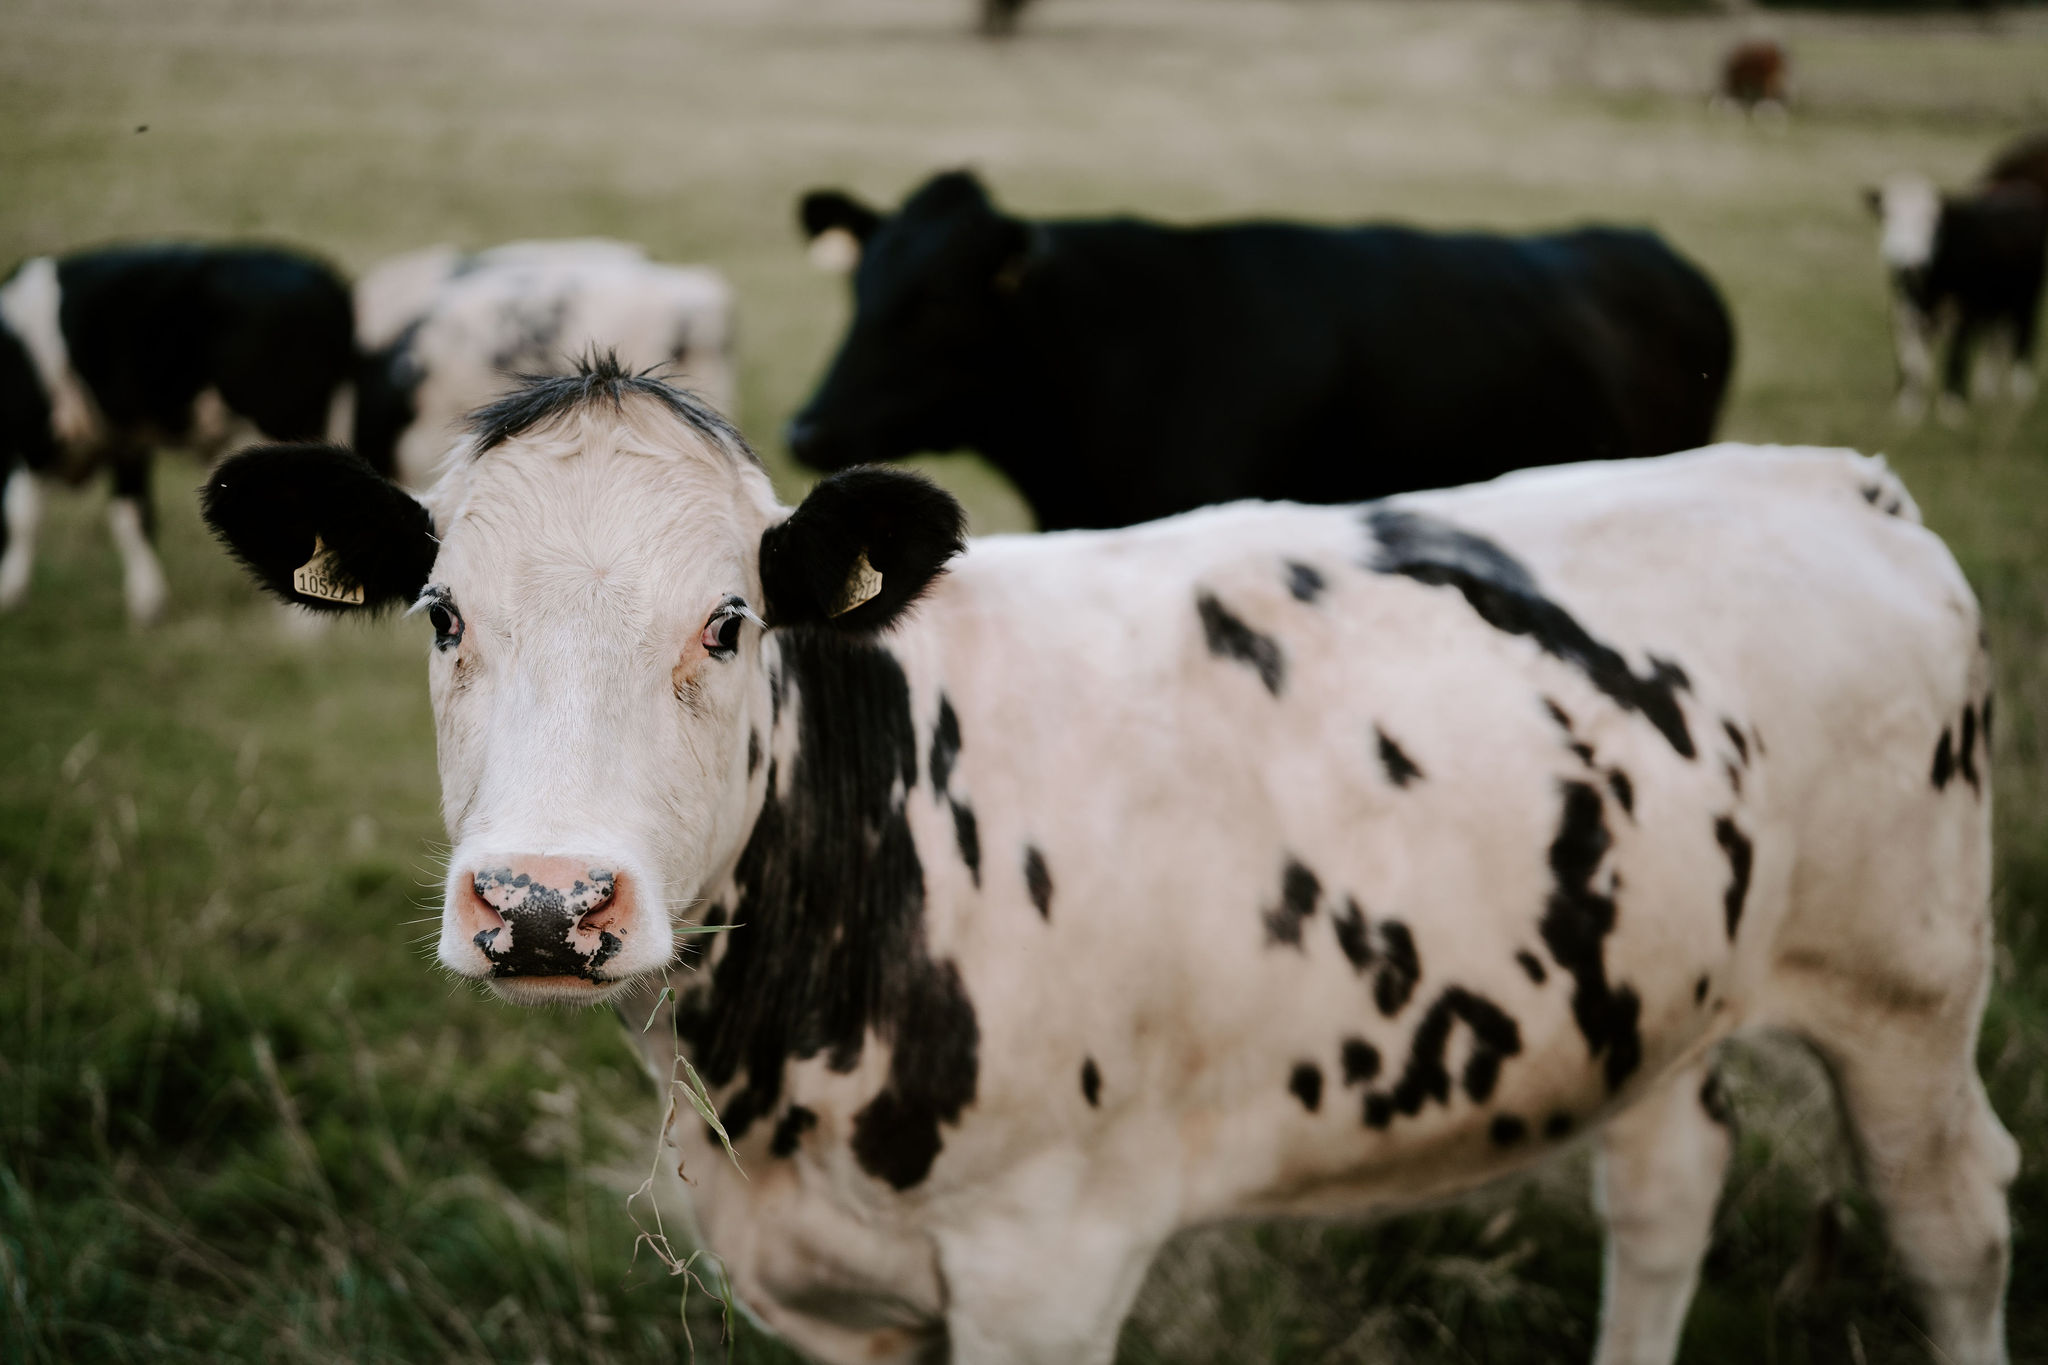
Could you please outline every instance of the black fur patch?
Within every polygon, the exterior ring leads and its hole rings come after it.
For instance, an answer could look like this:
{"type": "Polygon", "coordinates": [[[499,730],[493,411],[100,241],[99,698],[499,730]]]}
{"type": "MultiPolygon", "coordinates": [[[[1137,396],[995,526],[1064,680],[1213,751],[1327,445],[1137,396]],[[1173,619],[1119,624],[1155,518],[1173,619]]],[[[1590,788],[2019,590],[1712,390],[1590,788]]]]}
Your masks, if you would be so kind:
{"type": "Polygon", "coordinates": [[[1356,971],[1362,972],[1371,966],[1376,954],[1371,946],[1369,929],[1362,909],[1352,897],[1346,896],[1342,904],[1332,911],[1332,923],[1339,947],[1356,971]]]}
{"type": "Polygon", "coordinates": [[[1343,1040],[1340,1053],[1344,1085],[1348,1087],[1370,1082],[1379,1075],[1383,1061],[1378,1050],[1364,1039],[1353,1036],[1343,1040]]]}
{"type": "Polygon", "coordinates": [[[965,513],[956,500],[923,477],[892,469],[859,466],[822,479],[788,518],[762,535],[758,558],[766,601],[764,614],[773,626],[822,625],[837,631],[859,633],[883,629],[901,618],[964,547],[965,513]],[[873,599],[840,613],[838,607],[861,555],[883,580],[873,599]]]}
{"type": "Polygon", "coordinates": [[[1516,961],[1534,984],[1541,985],[1547,981],[1547,972],[1541,960],[1534,954],[1525,949],[1516,952],[1516,961]]]}
{"type": "Polygon", "coordinates": [[[824,1055],[831,1069],[847,1073],[857,1065],[871,1030],[890,1045],[889,1075],[882,1089],[854,1119],[851,1148],[863,1169],[901,1190],[923,1181],[942,1146],[941,1125],[955,1122],[976,1095],[978,1030],[974,1009],[953,962],[931,959],[924,938],[924,872],[900,799],[916,779],[917,747],[907,682],[894,655],[857,637],[800,628],[771,636],[794,704],[783,715],[799,728],[789,780],[778,783],[775,758],[769,758],[766,799],[734,873],[738,929],[722,934],[707,985],[691,990],[677,1008],[677,1030],[717,1098],[722,1119],[736,1138],[775,1108],[789,1061],[824,1055]]]}
{"type": "Polygon", "coordinates": [[[504,443],[586,407],[605,403],[617,411],[629,395],[653,399],[705,440],[735,458],[760,463],[736,428],[699,398],[648,374],[629,372],[620,363],[615,352],[593,348],[577,360],[575,371],[567,375],[521,374],[519,386],[471,415],[468,427],[475,437],[473,455],[481,456],[504,443]]]}
{"type": "Polygon", "coordinates": [[[1525,1120],[1513,1114],[1500,1114],[1493,1119],[1489,1128],[1489,1137],[1494,1146],[1509,1147],[1517,1145],[1524,1141],[1528,1133],[1528,1126],[1525,1120]]]}
{"type": "Polygon", "coordinates": [[[1570,1135],[1574,1127],[1574,1120],[1569,1113],[1559,1111],[1551,1114],[1545,1121],[1543,1127],[1543,1135],[1548,1140],[1555,1141],[1560,1140],[1570,1135]]]}
{"type": "Polygon", "coordinates": [[[758,770],[762,754],[760,734],[758,730],[750,730],[748,739],[747,762],[747,773],[750,779],[758,770]]]}
{"type": "Polygon", "coordinates": [[[771,1137],[770,1155],[779,1158],[785,1158],[795,1154],[804,1134],[816,1127],[817,1115],[807,1107],[792,1104],[775,1126],[771,1137]]]}
{"type": "Polygon", "coordinates": [[[1042,853],[1034,846],[1026,845],[1023,864],[1027,890],[1033,904],[1042,918],[1048,920],[1053,887],[1049,872],[1042,853]]]}
{"type": "Polygon", "coordinates": [[[1298,561],[1286,561],[1289,591],[1296,599],[1304,603],[1314,603],[1327,587],[1322,574],[1312,566],[1298,561]]]}
{"type": "Polygon", "coordinates": [[[1963,709],[1957,759],[1958,769],[1974,793],[1981,793],[1980,779],[1976,762],[1977,717],[1974,707],[1966,705],[1963,709]]]}
{"type": "Polygon", "coordinates": [[[1702,1108],[1711,1121],[1724,1127],[1732,1127],[1733,1115],[1725,1090],[1721,1083],[1718,1071],[1710,1071],[1703,1082],[1699,1094],[1699,1100],[1702,1108]]]}
{"type": "MultiPolygon", "coordinates": [[[[1415,1029],[1404,1071],[1387,1097],[1394,1111],[1413,1116],[1430,1100],[1448,1104],[1452,1082],[1445,1060],[1453,1026],[1462,1021],[1473,1037],[1461,1079],[1462,1089],[1476,1103],[1484,1103],[1494,1092],[1503,1060],[1521,1052],[1518,1024],[1491,1001],[1464,988],[1451,985],[1434,1000],[1415,1029]]],[[[1373,1126],[1374,1107],[1368,1096],[1367,1122],[1373,1126]]]]}
{"type": "Polygon", "coordinates": [[[963,861],[969,869],[974,885],[980,887],[980,844],[977,819],[970,805],[958,799],[952,799],[950,805],[953,817],[958,850],[963,861]]]}
{"type": "Polygon", "coordinates": [[[1544,596],[1526,567],[1493,542],[1431,516],[1383,505],[1372,505],[1363,514],[1377,545],[1367,567],[1378,572],[1400,574],[1429,585],[1457,588],[1484,622],[1508,634],[1528,636],[1545,652],[1573,666],[1623,710],[1642,714],[1684,758],[1697,754],[1677,693],[1689,690],[1689,681],[1678,665],[1651,656],[1649,674],[1639,677],[1617,650],[1592,637],[1562,606],[1544,596]]]}
{"type": "Polygon", "coordinates": [[[218,464],[201,493],[202,511],[213,533],[268,591],[284,601],[322,611],[343,612],[409,606],[423,590],[439,550],[430,516],[418,500],[379,476],[360,458],[340,447],[310,444],[258,446],[241,451],[218,464]],[[341,574],[362,587],[365,599],[361,608],[302,596],[293,587],[293,572],[312,558],[316,537],[338,562],[341,574]]]}
{"type": "Polygon", "coordinates": [[[1314,873],[1291,857],[1285,864],[1279,903],[1262,912],[1268,943],[1302,947],[1302,922],[1314,913],[1320,892],[1320,884],[1314,873]]]}
{"type": "Polygon", "coordinates": [[[1609,790],[1624,812],[1633,818],[1634,802],[1633,783],[1625,772],[1619,769],[1611,769],[1607,775],[1609,790]]]}
{"type": "Polygon", "coordinates": [[[1746,767],[1749,761],[1749,747],[1746,737],[1737,725],[1730,719],[1723,717],[1721,723],[1724,732],[1736,750],[1740,763],[1746,767]]]}
{"type": "Polygon", "coordinates": [[[1255,630],[1225,608],[1213,594],[1203,591],[1197,595],[1197,607],[1208,649],[1213,655],[1242,662],[1254,670],[1270,694],[1278,697],[1284,684],[1285,664],[1281,647],[1275,639],[1255,630]]]}
{"type": "Polygon", "coordinates": [[[1397,920],[1384,919],[1379,922],[1380,964],[1375,974],[1374,985],[1375,1003],[1383,1016],[1391,1018],[1398,1014],[1411,997],[1421,975],[1419,956],[1411,934],[1405,924],[1397,920]]]}
{"type": "Polygon", "coordinates": [[[1944,790],[1955,770],[1952,733],[1948,727],[1944,727],[1934,753],[1930,780],[1937,791],[1944,790]]]}
{"type": "Polygon", "coordinates": [[[1716,819],[1714,830],[1716,840],[1727,858],[1730,868],[1730,881],[1724,894],[1724,903],[1727,935],[1731,941],[1735,938],[1744,909],[1753,869],[1753,848],[1751,842],[1729,816],[1716,819]]]}
{"type": "Polygon", "coordinates": [[[1323,1078],[1319,1067],[1312,1063],[1304,1062],[1294,1066],[1288,1079],[1288,1089],[1302,1104],[1305,1110],[1313,1114],[1319,1109],[1323,1086],[1323,1078]]]}
{"type": "Polygon", "coordinates": [[[1615,928],[1617,909],[1613,898],[1592,885],[1611,843],[1599,790],[1581,781],[1562,783],[1563,807],[1558,830],[1548,853],[1555,884],[1541,922],[1541,933],[1554,961],[1574,978],[1573,1014],[1593,1058],[1605,1057],[1605,1077],[1610,1092],[1618,1089],[1641,1063],[1640,998],[1632,988],[1608,982],[1604,961],[1604,940],[1615,928]]]}
{"type": "Polygon", "coordinates": [[[957,716],[947,697],[941,693],[931,741],[928,768],[935,797],[943,796],[947,792],[952,772],[961,748],[961,736],[957,716]]]}
{"type": "Polygon", "coordinates": [[[1383,729],[1375,726],[1379,757],[1390,782],[1397,787],[1405,788],[1413,781],[1424,777],[1424,773],[1383,729]]]}
{"type": "Polygon", "coordinates": [[[1369,1127],[1376,1129],[1384,1129],[1389,1126],[1395,1113],[1394,1102],[1390,1096],[1377,1092],[1367,1093],[1364,1102],[1363,1115],[1364,1123],[1369,1127]]]}
{"type": "Polygon", "coordinates": [[[1082,1094],[1090,1107],[1099,1107],[1100,1101],[1101,1077],[1097,1065],[1092,1058],[1085,1058],[1080,1073],[1080,1085],[1082,1094]]]}
{"type": "Polygon", "coordinates": [[[1710,987],[1710,977],[1702,974],[1696,981],[1694,995],[1696,1006],[1704,1004],[1710,987]]]}

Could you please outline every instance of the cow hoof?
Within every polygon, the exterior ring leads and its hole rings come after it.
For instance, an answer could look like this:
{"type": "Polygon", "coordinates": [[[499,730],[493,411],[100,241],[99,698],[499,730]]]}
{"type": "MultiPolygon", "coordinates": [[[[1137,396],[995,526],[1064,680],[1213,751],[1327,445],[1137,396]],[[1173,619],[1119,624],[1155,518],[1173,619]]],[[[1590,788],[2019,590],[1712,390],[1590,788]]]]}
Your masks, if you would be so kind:
{"type": "Polygon", "coordinates": [[[147,571],[132,571],[126,577],[124,586],[128,615],[132,625],[139,628],[153,625],[161,619],[168,597],[167,585],[159,571],[152,564],[147,571]]]}

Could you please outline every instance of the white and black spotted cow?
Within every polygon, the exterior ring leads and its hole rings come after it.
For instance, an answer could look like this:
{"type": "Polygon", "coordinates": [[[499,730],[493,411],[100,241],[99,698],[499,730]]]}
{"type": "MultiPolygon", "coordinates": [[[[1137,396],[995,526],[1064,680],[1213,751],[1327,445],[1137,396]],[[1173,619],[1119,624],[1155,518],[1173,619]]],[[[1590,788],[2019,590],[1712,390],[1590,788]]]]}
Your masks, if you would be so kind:
{"type": "Polygon", "coordinates": [[[5,515],[0,527],[0,610],[16,605],[29,588],[41,505],[39,477],[79,484],[105,469],[113,486],[110,527],[122,558],[127,611],[138,624],[155,619],[167,598],[165,580],[153,549],[152,458],[158,444],[182,444],[208,455],[225,448],[240,427],[277,439],[314,439],[328,431],[331,411],[344,394],[351,367],[351,304],[346,284],[326,265],[298,253],[266,248],[150,243],[28,259],[0,284],[0,480],[5,482],[5,515]]]}
{"type": "Polygon", "coordinates": [[[1569,466],[1362,506],[1226,505],[1125,531],[980,540],[957,559],[959,508],[915,476],[871,467],[831,476],[791,512],[731,430],[681,394],[604,366],[503,399],[421,503],[341,451],[256,450],[222,468],[206,502],[225,543],[280,593],[319,537],[374,605],[416,603],[433,624],[430,670],[451,855],[439,959],[515,1002],[615,1000],[637,1026],[666,982],[682,994],[641,1042],[658,1077],[672,1072],[670,1032],[712,1087],[747,1177],[690,1121],[664,1135],[694,1177],[694,1225],[759,1318],[821,1361],[1106,1362],[1153,1252],[1179,1228],[1225,1218],[1378,1214],[1455,1193],[1592,1136],[1610,1237],[1600,1362],[1672,1360],[1731,1147],[1711,1097],[1711,1050],[1734,1033],[1775,1027],[1807,1038],[1828,1062],[1942,1360],[2000,1362],[2014,1149],[1972,1067],[1989,966],[1988,671],[1971,589],[1883,464],[1844,452],[1728,447],[1619,465],[1569,466]],[[673,934],[691,920],[732,927],[709,940],[673,934]]]}
{"type": "Polygon", "coordinates": [[[517,374],[562,374],[574,368],[574,357],[597,347],[615,352],[634,369],[656,369],[728,414],[736,397],[734,293],[721,275],[708,267],[656,264],[636,245],[603,239],[513,242],[474,253],[440,245],[384,261],[360,280],[354,291],[361,361],[354,446],[377,469],[414,488],[426,488],[468,413],[502,394],[517,374]]]}

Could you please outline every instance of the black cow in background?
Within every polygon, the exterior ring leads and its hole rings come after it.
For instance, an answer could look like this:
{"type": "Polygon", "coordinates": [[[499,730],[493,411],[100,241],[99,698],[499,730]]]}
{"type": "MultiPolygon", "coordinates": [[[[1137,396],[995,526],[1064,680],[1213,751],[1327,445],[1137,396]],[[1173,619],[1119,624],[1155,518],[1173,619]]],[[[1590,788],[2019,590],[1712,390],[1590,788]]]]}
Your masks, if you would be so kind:
{"type": "Polygon", "coordinates": [[[1046,529],[1117,526],[1245,497],[1334,503],[1485,479],[1517,467],[1685,450],[1709,442],[1732,365],[1732,322],[1713,284],[1650,231],[1600,227],[1529,237],[1263,222],[1184,228],[1127,219],[1035,221],[1001,213],[971,173],[938,174],[888,217],[835,190],[806,194],[799,211],[815,257],[854,263],[854,319],[829,370],[786,434],[796,458],[825,471],[927,451],[975,448],[1012,478],[1046,529]]]}
{"type": "Polygon", "coordinates": [[[151,459],[164,443],[215,453],[244,427],[280,441],[325,435],[354,365],[353,318],[349,287],[328,265],[294,252],[267,248],[148,243],[28,259],[0,285],[0,473],[4,473],[5,528],[0,530],[0,609],[16,604],[29,587],[40,508],[39,476],[80,484],[104,468],[113,484],[109,523],[123,560],[125,596],[131,619],[144,624],[160,613],[167,591],[152,545],[151,459]]]}

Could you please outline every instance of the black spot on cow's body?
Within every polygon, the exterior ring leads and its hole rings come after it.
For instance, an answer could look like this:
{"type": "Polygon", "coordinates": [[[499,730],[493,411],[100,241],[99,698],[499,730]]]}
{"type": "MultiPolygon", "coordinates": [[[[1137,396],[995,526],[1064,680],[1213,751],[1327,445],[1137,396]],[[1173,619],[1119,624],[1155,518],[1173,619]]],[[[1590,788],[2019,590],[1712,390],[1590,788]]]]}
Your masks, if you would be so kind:
{"type": "Polygon", "coordinates": [[[1096,1063],[1092,1058],[1085,1058],[1080,1073],[1080,1088],[1086,1103],[1091,1107],[1100,1107],[1101,1076],[1096,1063]]]}
{"type": "Polygon", "coordinates": [[[1423,771],[1384,730],[1376,726],[1375,731],[1379,757],[1389,781],[1396,787],[1405,788],[1412,782],[1424,777],[1423,771]]]}
{"type": "Polygon", "coordinates": [[[1627,773],[1619,769],[1612,769],[1606,774],[1609,790],[1624,813],[1633,818],[1634,804],[1634,795],[1633,784],[1627,773]]]}
{"type": "Polygon", "coordinates": [[[1738,798],[1742,792],[1742,780],[1741,769],[1733,762],[1724,762],[1724,772],[1732,792],[1738,798]]]}
{"type": "Polygon", "coordinates": [[[1574,1120],[1569,1113],[1559,1111],[1551,1114],[1545,1121],[1543,1127],[1543,1135],[1548,1140],[1555,1141],[1560,1140],[1570,1135],[1574,1128],[1574,1120]]]}
{"type": "Polygon", "coordinates": [[[1718,1071],[1710,1071],[1703,1081],[1699,1094],[1699,1101],[1703,1110],[1711,1121],[1724,1127],[1733,1127],[1733,1113],[1725,1091],[1722,1085],[1718,1071]]]}
{"type": "Polygon", "coordinates": [[[1944,789],[1954,773],[1953,740],[1951,730],[1945,726],[1940,735],[1934,754],[1931,772],[1931,781],[1937,792],[1944,789]]]}
{"type": "Polygon", "coordinates": [[[1511,1147],[1520,1144],[1527,1136],[1528,1126],[1525,1120],[1513,1114],[1500,1114],[1493,1119],[1489,1127],[1489,1137],[1494,1146],[1511,1147]]]}
{"type": "Polygon", "coordinates": [[[1344,1039],[1340,1052],[1343,1082],[1348,1087],[1370,1082],[1379,1075],[1382,1064],[1381,1054],[1373,1045],[1361,1038],[1355,1036],[1344,1039]]]}
{"type": "Polygon", "coordinates": [[[1279,903],[1263,911],[1263,917],[1268,943],[1302,947],[1302,924],[1314,912],[1320,892],[1320,884],[1313,872],[1296,860],[1289,859],[1284,868],[1279,903]]]}
{"type": "Polygon", "coordinates": [[[938,711],[931,738],[928,769],[935,798],[942,799],[948,791],[951,778],[961,747],[961,735],[957,715],[943,692],[939,699],[938,711]]]}
{"type": "Polygon", "coordinates": [[[781,1158],[792,1156],[797,1150],[804,1134],[816,1127],[817,1115],[805,1106],[792,1104],[776,1125],[771,1136],[770,1151],[771,1156],[781,1158]]]}
{"type": "Polygon", "coordinates": [[[1573,732],[1573,721],[1568,712],[1553,698],[1546,696],[1541,699],[1546,711],[1552,720],[1569,735],[1573,732]]]}
{"type": "Polygon", "coordinates": [[[1962,713],[1960,737],[1957,748],[1957,768],[1974,793],[1981,793],[1980,779],[1976,761],[1977,717],[1974,707],[1966,705],[1962,713]]]}
{"type": "Polygon", "coordinates": [[[1024,852],[1023,867],[1027,891],[1034,906],[1043,919],[1049,920],[1049,911],[1053,890],[1052,882],[1043,854],[1034,846],[1027,845],[1024,852]]]}
{"type": "Polygon", "coordinates": [[[1516,961],[1534,984],[1541,985],[1547,981],[1547,972],[1540,959],[1534,954],[1525,949],[1517,952],[1516,961]]]}
{"type": "Polygon", "coordinates": [[[1225,608],[1213,594],[1205,591],[1198,594],[1197,607],[1209,651],[1217,657],[1231,659],[1245,664],[1254,670],[1269,693],[1277,697],[1283,688],[1285,673],[1284,656],[1278,641],[1255,630],[1225,608]]]}
{"type": "Polygon", "coordinates": [[[796,744],[786,780],[778,782],[772,757],[764,803],[735,870],[736,916],[746,927],[722,934],[708,986],[677,1006],[677,1031],[717,1098],[722,1119],[736,1138],[776,1107],[789,1061],[822,1056],[835,1072],[853,1071],[871,1033],[891,1049],[884,1088],[854,1117],[851,1149],[864,1170],[902,1190],[923,1181],[942,1146],[941,1125],[954,1123],[976,1096],[979,1036],[975,1010],[953,962],[931,959],[924,937],[924,872],[900,798],[916,782],[917,756],[908,684],[895,656],[871,642],[824,629],[795,626],[774,636],[794,704],[796,744]]]}
{"type": "Polygon", "coordinates": [[[762,754],[760,734],[757,730],[750,730],[749,735],[747,755],[747,773],[750,779],[758,770],[762,754]]]}
{"type": "Polygon", "coordinates": [[[1412,935],[1403,922],[1386,918],[1378,924],[1380,951],[1374,982],[1374,1000],[1381,1013],[1390,1018],[1398,1014],[1411,997],[1421,975],[1421,963],[1412,935]]]}
{"type": "Polygon", "coordinates": [[[1697,754],[1677,693],[1690,690],[1689,679],[1677,664],[1651,656],[1647,675],[1638,675],[1616,649],[1592,637],[1566,609],[1543,594],[1529,570],[1497,544],[1433,516],[1380,504],[1369,506],[1363,515],[1376,543],[1367,566],[1375,571],[1403,575],[1423,584],[1456,588],[1484,622],[1505,633],[1528,637],[1546,653],[1578,669],[1589,682],[1623,710],[1643,715],[1681,756],[1692,759],[1697,754]]]}
{"type": "Polygon", "coordinates": [[[1326,582],[1322,574],[1312,566],[1298,561],[1288,561],[1286,565],[1289,591],[1299,602],[1314,603],[1325,590],[1326,582]]]}
{"type": "Polygon", "coordinates": [[[1370,943],[1369,928],[1362,909],[1352,897],[1346,896],[1342,904],[1332,911],[1332,923],[1340,948],[1355,970],[1362,972],[1371,966],[1375,955],[1370,943]]]}
{"type": "MultiPolygon", "coordinates": [[[[1486,998],[1459,986],[1450,986],[1434,1000],[1415,1029],[1404,1070],[1387,1097],[1394,1110],[1413,1117],[1428,1100],[1449,1103],[1452,1080],[1445,1060],[1454,1024],[1464,1023],[1473,1037],[1460,1080],[1465,1093],[1476,1103],[1485,1103],[1495,1090],[1502,1062],[1521,1051],[1520,1029],[1512,1018],[1486,998]]],[[[1374,1110],[1368,1097],[1368,1124],[1374,1110]]]]}
{"type": "Polygon", "coordinates": [[[1595,751],[1590,745],[1580,741],[1573,741],[1568,746],[1569,750],[1579,759],[1582,764],[1589,768],[1595,766],[1595,751]]]}
{"type": "Polygon", "coordinates": [[[1288,1081],[1288,1089],[1301,1103],[1307,1112],[1314,1113],[1319,1109],[1323,1086],[1323,1078],[1320,1068],[1313,1063],[1303,1062],[1292,1067],[1288,1081]]]}
{"type": "Polygon", "coordinates": [[[1389,1126],[1396,1111],[1392,1097],[1383,1093],[1375,1092],[1366,1095],[1363,1110],[1363,1120],[1366,1126],[1376,1129],[1384,1129],[1389,1126]]]}
{"type": "Polygon", "coordinates": [[[1749,761],[1749,746],[1747,738],[1739,727],[1730,718],[1722,717],[1721,724],[1724,732],[1736,750],[1738,761],[1746,767],[1749,761]]]}
{"type": "Polygon", "coordinates": [[[975,886],[980,887],[980,844],[977,819],[973,810],[966,802],[955,799],[950,802],[955,828],[956,842],[961,858],[968,868],[975,886]]]}
{"type": "Polygon", "coordinates": [[[1604,962],[1604,941],[1615,927],[1617,908],[1612,896],[1594,888],[1594,880],[1611,843],[1599,790],[1584,782],[1563,782],[1563,811],[1548,855],[1554,883],[1541,923],[1541,933],[1554,961],[1574,978],[1573,1015],[1593,1058],[1605,1057],[1605,1075],[1609,1091],[1617,1090],[1641,1063],[1640,1000],[1633,988],[1609,983],[1604,962]]]}
{"type": "Polygon", "coordinates": [[[1694,998],[1696,1006],[1704,1004],[1710,987],[1710,976],[1703,974],[1696,981],[1694,991],[1694,998]]]}
{"type": "Polygon", "coordinates": [[[1724,906],[1727,936],[1731,941],[1735,938],[1744,909],[1753,869],[1753,847],[1750,840],[1729,816],[1718,817],[1714,825],[1715,838],[1727,859],[1730,869],[1730,880],[1724,894],[1724,906]]]}

